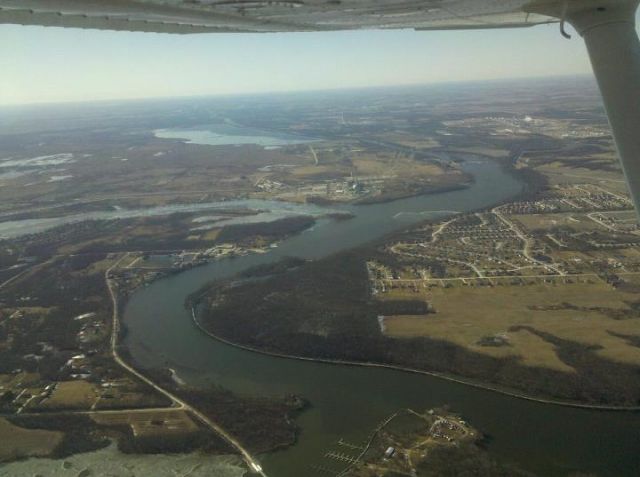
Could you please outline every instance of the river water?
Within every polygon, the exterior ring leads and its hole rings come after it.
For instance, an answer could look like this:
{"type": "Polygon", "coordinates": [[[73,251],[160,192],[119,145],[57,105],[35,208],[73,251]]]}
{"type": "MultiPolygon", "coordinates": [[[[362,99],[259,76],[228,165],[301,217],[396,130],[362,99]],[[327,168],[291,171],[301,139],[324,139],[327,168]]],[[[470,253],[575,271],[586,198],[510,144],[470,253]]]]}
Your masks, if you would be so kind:
{"type": "Polygon", "coordinates": [[[218,384],[241,394],[281,396],[286,393],[296,393],[310,400],[312,407],[298,418],[302,430],[299,442],[290,448],[260,457],[264,467],[270,477],[300,477],[316,475],[310,465],[336,466],[322,456],[334,448],[339,439],[360,444],[381,419],[405,406],[419,410],[447,404],[488,435],[488,448],[493,455],[545,476],[565,475],[576,468],[608,476],[638,476],[640,470],[640,413],[590,411],[529,402],[427,376],[395,371],[305,362],[266,356],[225,345],[206,336],[195,327],[183,305],[185,297],[208,281],[228,277],[250,266],[271,262],[285,256],[317,258],[364,243],[429,217],[484,207],[513,196],[521,190],[521,185],[493,162],[473,159],[465,161],[464,168],[475,176],[475,184],[468,189],[412,198],[381,204],[338,207],[354,213],[355,219],[343,221],[321,220],[312,229],[286,240],[268,253],[218,261],[156,282],[134,294],[125,309],[123,318],[128,330],[125,342],[138,366],[150,367],[157,366],[174,368],[182,379],[193,384],[218,384]]]}
{"type": "Polygon", "coordinates": [[[216,221],[216,226],[254,223],[259,222],[269,222],[288,217],[304,215],[317,216],[323,215],[334,211],[311,204],[299,204],[276,201],[256,199],[240,199],[234,200],[200,203],[177,204],[131,209],[119,208],[111,210],[92,211],[54,217],[12,220],[0,222],[0,239],[7,238],[14,238],[22,235],[40,233],[50,229],[64,225],[78,223],[90,220],[111,220],[144,217],[165,216],[176,213],[188,213],[199,212],[203,213],[202,221],[194,220],[194,228],[199,223],[204,223],[216,221]],[[233,215],[234,210],[238,212],[238,216],[226,217],[224,213],[233,215]],[[245,215],[246,211],[253,213],[245,215]]]}

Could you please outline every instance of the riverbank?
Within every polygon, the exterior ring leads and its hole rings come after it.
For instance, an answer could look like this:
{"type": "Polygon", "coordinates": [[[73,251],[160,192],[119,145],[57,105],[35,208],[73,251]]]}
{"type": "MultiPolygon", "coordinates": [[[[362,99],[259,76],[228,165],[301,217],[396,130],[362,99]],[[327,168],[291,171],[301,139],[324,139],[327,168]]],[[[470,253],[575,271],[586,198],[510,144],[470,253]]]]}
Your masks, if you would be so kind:
{"type": "Polygon", "coordinates": [[[513,397],[429,375],[374,366],[347,366],[304,360],[285,359],[237,348],[213,339],[194,326],[190,311],[184,308],[185,298],[210,281],[224,281],[250,268],[274,263],[287,256],[314,260],[376,240],[430,218],[442,217],[438,210],[468,211],[488,207],[521,193],[522,185],[496,163],[475,159],[462,165],[477,178],[469,189],[373,205],[344,207],[356,216],[351,220],[322,222],[298,236],[291,237],[266,254],[224,260],[156,282],[132,296],[125,311],[124,320],[130,331],[124,341],[136,363],[146,368],[170,366],[190,385],[203,386],[215,383],[242,395],[277,396],[292,393],[306,397],[312,406],[296,419],[301,431],[297,445],[261,457],[261,462],[269,475],[292,477],[309,474],[309,467],[340,439],[350,442],[362,442],[378,422],[402,407],[420,409],[449,405],[492,438],[487,444],[492,455],[548,477],[565,476],[569,470],[593,471],[602,476],[634,476],[640,462],[633,444],[640,421],[638,414],[550,405],[513,397]],[[602,441],[598,436],[615,430],[616,441],[602,441]]]}
{"type": "MultiPolygon", "coordinates": [[[[427,225],[422,222],[418,227],[388,236],[374,238],[366,245],[302,265],[290,274],[278,273],[259,283],[219,282],[192,295],[202,297],[206,311],[200,324],[209,331],[233,343],[281,355],[354,363],[373,363],[432,373],[436,376],[446,376],[493,391],[499,391],[511,396],[604,410],[637,410],[640,385],[634,377],[634,363],[615,363],[594,351],[586,341],[573,342],[571,336],[552,342],[565,368],[529,364],[516,352],[501,354],[473,346],[483,335],[460,341],[445,335],[414,334],[404,339],[394,339],[372,326],[376,316],[404,315],[427,320],[424,304],[435,291],[426,291],[427,287],[452,287],[452,281],[438,283],[437,277],[458,277],[466,286],[465,272],[458,269],[444,276],[445,266],[436,258],[426,258],[417,252],[429,242],[429,232],[419,232],[427,225]],[[402,299],[378,300],[371,288],[371,272],[365,273],[369,263],[380,263],[379,278],[387,277],[388,286],[395,289],[416,288],[396,294],[402,299]],[[418,244],[416,253],[402,263],[396,254],[384,252],[391,243],[402,241],[418,244]],[[423,276],[436,277],[423,281],[423,276]]],[[[519,284],[517,273],[489,270],[488,283],[479,283],[492,288],[478,289],[476,295],[487,301],[486,296],[496,297],[480,312],[490,317],[496,313],[496,300],[507,299],[499,292],[493,293],[492,275],[511,276],[519,284]]],[[[520,193],[517,198],[529,197],[545,186],[538,174],[512,171],[513,176],[525,176],[531,179],[528,189],[520,193]]],[[[503,232],[497,229],[469,232],[465,240],[473,240],[472,234],[491,234],[497,241],[503,232]]],[[[579,293],[587,286],[573,287],[572,295],[579,303],[586,298],[579,293]]],[[[515,293],[508,281],[502,280],[496,290],[515,293]]],[[[446,256],[461,247],[453,242],[439,254],[446,256]]],[[[459,218],[466,224],[478,219],[478,213],[459,218]]],[[[495,325],[489,322],[480,332],[495,333],[495,325]]],[[[503,329],[517,333],[521,328],[502,323],[503,329]]],[[[522,268],[528,268],[531,259],[525,250],[522,268]]],[[[478,321],[464,314],[467,327],[478,321]]],[[[553,290],[549,289],[543,299],[553,301],[553,290]]],[[[476,248],[473,252],[477,258],[488,252],[476,248]]],[[[513,169],[502,160],[502,171],[513,169]]],[[[482,278],[484,274],[475,267],[473,272],[482,278]]],[[[555,335],[545,335],[545,340],[550,343],[555,335]]],[[[508,246],[516,250],[519,246],[515,241],[508,246]]],[[[512,324],[526,323],[514,318],[512,324]]],[[[440,319],[437,326],[448,326],[440,319]]],[[[524,295],[535,293],[532,289],[524,295]]]]}
{"type": "Polygon", "coordinates": [[[609,411],[620,411],[633,412],[640,411],[640,406],[615,406],[597,405],[543,398],[528,395],[449,375],[390,364],[352,361],[336,359],[314,358],[267,351],[262,349],[233,342],[211,332],[202,325],[196,316],[195,308],[191,306],[192,321],[199,330],[211,338],[239,349],[278,358],[321,363],[335,365],[389,369],[408,373],[424,375],[496,393],[515,398],[538,403],[582,409],[609,411]]]}

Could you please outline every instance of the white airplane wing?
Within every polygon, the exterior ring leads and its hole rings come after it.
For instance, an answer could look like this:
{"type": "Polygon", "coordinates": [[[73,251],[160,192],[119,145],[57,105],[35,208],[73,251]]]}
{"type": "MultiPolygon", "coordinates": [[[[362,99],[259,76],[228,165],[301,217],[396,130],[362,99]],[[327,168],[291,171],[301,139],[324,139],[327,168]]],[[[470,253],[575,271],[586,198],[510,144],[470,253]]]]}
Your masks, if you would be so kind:
{"type": "Polygon", "coordinates": [[[390,29],[411,28],[420,30],[443,29],[524,27],[558,20],[527,11],[528,1],[524,0],[0,0],[0,23],[154,32],[178,33],[324,31],[358,29],[390,29]]]}

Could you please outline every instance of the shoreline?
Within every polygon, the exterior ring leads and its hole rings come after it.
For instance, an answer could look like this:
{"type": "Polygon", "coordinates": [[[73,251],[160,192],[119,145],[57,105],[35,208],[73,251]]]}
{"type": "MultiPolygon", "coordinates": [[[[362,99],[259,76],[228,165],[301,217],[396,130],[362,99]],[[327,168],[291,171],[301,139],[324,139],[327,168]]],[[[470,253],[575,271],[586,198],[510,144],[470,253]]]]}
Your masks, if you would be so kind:
{"type": "Polygon", "coordinates": [[[338,366],[363,367],[389,369],[414,374],[421,374],[495,393],[510,397],[537,403],[551,405],[581,409],[600,411],[633,412],[640,412],[640,406],[610,406],[558,400],[557,399],[537,397],[504,389],[441,373],[389,364],[370,362],[362,362],[325,358],[313,358],[269,351],[246,345],[236,343],[219,336],[205,328],[196,317],[195,306],[190,305],[192,322],[198,330],[215,340],[235,348],[277,358],[320,363],[338,366]]]}
{"type": "MultiPolygon", "coordinates": [[[[185,301],[185,307],[190,308],[192,321],[201,332],[218,341],[236,348],[264,355],[285,359],[294,359],[300,361],[313,361],[326,364],[350,366],[358,366],[391,369],[408,373],[425,375],[518,399],[544,404],[590,410],[628,412],[640,412],[640,406],[624,406],[589,404],[576,401],[568,401],[551,398],[539,397],[515,391],[509,388],[503,388],[453,375],[390,364],[371,362],[363,362],[326,358],[313,358],[270,351],[230,341],[215,334],[206,329],[199,321],[196,316],[194,306],[199,300],[199,296],[211,283],[207,283],[199,289],[188,295],[185,301]]],[[[515,196],[498,201],[491,205],[478,209],[474,211],[485,211],[512,201],[526,200],[532,197],[542,188],[546,186],[545,177],[534,171],[526,171],[518,170],[513,167],[514,154],[504,158],[495,158],[481,154],[472,155],[498,164],[501,169],[519,180],[522,184],[522,188],[515,196]]],[[[371,244],[376,243],[389,237],[393,232],[368,242],[371,244]]],[[[434,219],[426,219],[421,223],[428,223],[434,219]]],[[[361,205],[373,205],[371,204],[357,204],[361,205]]]]}
{"type": "Polygon", "coordinates": [[[118,299],[118,293],[114,290],[111,278],[111,273],[128,254],[126,253],[106,270],[104,275],[107,288],[112,304],[112,326],[110,340],[110,349],[112,357],[116,364],[132,375],[168,398],[171,402],[170,409],[177,409],[189,412],[197,419],[225,441],[233,448],[237,450],[249,469],[263,477],[267,477],[258,462],[237,439],[203,413],[182,399],[158,384],[124,360],[119,352],[120,327],[122,323],[118,299]]]}

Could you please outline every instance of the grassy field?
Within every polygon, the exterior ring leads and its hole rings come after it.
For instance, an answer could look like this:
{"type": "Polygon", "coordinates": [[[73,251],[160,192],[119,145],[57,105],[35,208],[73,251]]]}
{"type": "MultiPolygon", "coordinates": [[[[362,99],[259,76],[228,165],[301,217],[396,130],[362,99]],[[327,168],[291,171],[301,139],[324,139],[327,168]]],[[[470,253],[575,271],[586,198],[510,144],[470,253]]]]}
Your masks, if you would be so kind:
{"type": "MultiPolygon", "coordinates": [[[[103,259],[92,263],[85,269],[83,271],[77,272],[78,276],[81,273],[89,274],[93,274],[98,273],[102,274],[114,264],[121,259],[122,255],[118,254],[110,254],[103,259]]],[[[131,257],[129,260],[125,260],[122,264],[124,266],[128,265],[135,257],[131,257]]]]}
{"type": "MultiPolygon", "coordinates": [[[[612,319],[611,314],[629,311],[627,301],[637,298],[633,294],[618,291],[602,281],[594,283],[471,288],[467,287],[436,288],[422,295],[435,307],[436,313],[423,316],[391,316],[385,319],[386,335],[405,338],[421,336],[446,340],[465,347],[473,351],[488,354],[496,357],[517,356],[525,365],[538,366],[564,371],[571,370],[557,355],[553,344],[526,330],[510,331],[512,326],[527,326],[563,339],[603,347],[596,352],[602,357],[631,364],[640,364],[640,349],[608,332],[624,335],[639,335],[640,327],[637,319],[612,319]],[[507,346],[483,346],[478,343],[485,337],[504,336],[507,346]]],[[[401,298],[390,293],[387,298],[401,298]]]]}
{"type": "Polygon", "coordinates": [[[217,228],[219,229],[212,229],[207,231],[201,235],[201,240],[215,241],[220,233],[221,229],[217,228]]]}
{"type": "Polygon", "coordinates": [[[505,149],[477,146],[479,147],[464,147],[450,148],[449,150],[452,152],[460,152],[472,154],[476,154],[489,157],[496,158],[505,158],[509,156],[509,151],[505,149]]]}
{"type": "Polygon", "coordinates": [[[414,178],[417,176],[437,176],[443,174],[443,168],[434,164],[427,164],[419,162],[405,156],[398,156],[362,155],[352,160],[358,175],[370,176],[396,175],[402,177],[414,178]]]}
{"type": "Polygon", "coordinates": [[[81,380],[75,381],[63,381],[58,383],[55,390],[49,398],[42,403],[42,407],[49,409],[87,409],[91,407],[97,398],[96,388],[89,382],[81,380]]]}
{"type": "Polygon", "coordinates": [[[546,176],[551,184],[583,183],[587,182],[599,185],[613,192],[623,194],[627,193],[626,186],[624,178],[620,172],[600,170],[591,170],[586,168],[576,167],[567,167],[559,163],[551,163],[539,166],[534,168],[546,176]]]}
{"type": "Polygon", "coordinates": [[[321,164],[319,165],[306,165],[294,168],[291,173],[291,176],[300,179],[309,179],[320,178],[320,179],[332,177],[333,178],[340,178],[349,174],[349,169],[345,167],[341,167],[334,164],[321,164]]]}
{"type": "Polygon", "coordinates": [[[436,184],[440,180],[440,176],[444,176],[445,172],[441,166],[416,160],[406,155],[393,153],[371,152],[363,152],[353,153],[348,163],[343,161],[328,151],[318,151],[319,165],[308,164],[292,168],[288,171],[289,182],[293,180],[326,179],[330,178],[341,179],[349,177],[352,173],[357,177],[362,178],[373,177],[391,179],[395,178],[406,179],[426,178],[433,179],[436,184]]]}
{"type": "Polygon", "coordinates": [[[553,214],[537,214],[511,215],[510,217],[520,223],[528,230],[534,231],[539,230],[547,230],[562,226],[567,226],[577,231],[606,230],[603,226],[588,218],[585,214],[571,213],[555,213],[553,214]]]}
{"type": "Polygon", "coordinates": [[[162,411],[129,413],[125,412],[112,414],[96,414],[91,417],[97,424],[110,426],[117,425],[125,425],[130,426],[135,437],[155,437],[159,435],[174,435],[185,434],[195,432],[199,429],[197,425],[189,416],[185,411],[162,411]]]}
{"type": "Polygon", "coordinates": [[[410,147],[423,149],[430,148],[439,147],[440,143],[433,137],[425,136],[418,136],[397,131],[380,134],[378,137],[382,140],[399,144],[410,147]]]}
{"type": "Polygon", "coordinates": [[[616,211],[606,212],[602,215],[609,217],[613,217],[617,220],[621,222],[632,223],[636,223],[637,217],[635,210],[626,210],[622,211],[616,211]]]}
{"type": "Polygon", "coordinates": [[[100,398],[95,407],[97,410],[115,409],[138,408],[161,406],[167,405],[165,401],[152,393],[140,392],[140,390],[133,388],[129,385],[124,387],[116,387],[110,388],[108,395],[100,398]]]}
{"type": "Polygon", "coordinates": [[[22,372],[15,374],[0,374],[0,386],[4,387],[4,389],[10,389],[19,383],[21,385],[26,387],[37,384],[41,378],[39,374],[37,373],[22,372]]]}
{"type": "Polygon", "coordinates": [[[24,457],[37,456],[47,456],[56,448],[63,438],[63,433],[54,431],[25,429],[14,425],[0,417],[0,462],[24,457]]]}

